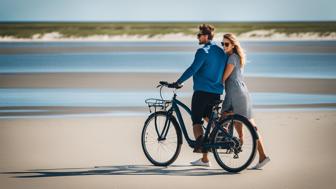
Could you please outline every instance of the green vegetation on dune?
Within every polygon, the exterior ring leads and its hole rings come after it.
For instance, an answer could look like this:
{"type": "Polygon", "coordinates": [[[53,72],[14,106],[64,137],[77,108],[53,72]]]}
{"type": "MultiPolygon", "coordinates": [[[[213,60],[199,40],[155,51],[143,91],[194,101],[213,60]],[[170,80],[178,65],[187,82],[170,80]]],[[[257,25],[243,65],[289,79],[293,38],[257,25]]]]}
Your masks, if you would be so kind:
{"type": "MultiPolygon", "coordinates": [[[[126,22],[122,23],[108,22],[62,22],[53,22],[49,23],[45,22],[22,22],[12,23],[7,22],[3,23],[0,23],[0,36],[11,36],[19,38],[30,38],[36,34],[42,34],[54,32],[57,32],[66,37],[85,37],[93,35],[147,35],[151,36],[161,34],[179,33],[188,34],[195,34],[197,31],[197,26],[202,23],[192,22],[162,23],[148,22],[149,23],[141,22],[126,22]]],[[[247,32],[255,30],[273,30],[277,32],[289,34],[296,33],[303,33],[312,32],[317,33],[322,36],[330,34],[332,32],[336,32],[336,22],[215,22],[209,23],[212,24],[216,27],[216,32],[230,32],[238,35],[247,32]]]]}

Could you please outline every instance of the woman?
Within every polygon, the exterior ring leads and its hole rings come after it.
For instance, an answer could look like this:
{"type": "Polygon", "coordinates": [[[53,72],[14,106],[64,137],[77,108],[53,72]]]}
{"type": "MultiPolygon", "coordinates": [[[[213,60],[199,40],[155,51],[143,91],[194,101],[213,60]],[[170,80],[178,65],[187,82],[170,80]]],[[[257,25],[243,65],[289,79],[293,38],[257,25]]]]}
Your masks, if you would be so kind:
{"type": "MultiPolygon", "coordinates": [[[[243,80],[243,76],[242,72],[244,67],[245,61],[245,56],[244,52],[236,38],[233,34],[224,34],[222,45],[226,54],[229,56],[227,64],[224,72],[223,79],[223,83],[225,83],[225,98],[222,107],[222,113],[225,115],[234,113],[235,114],[239,114],[248,118],[254,127],[257,129],[256,124],[252,116],[252,107],[250,95],[246,85],[243,80]]],[[[259,155],[259,163],[252,168],[257,169],[262,167],[270,161],[270,158],[266,156],[262,142],[260,138],[257,142],[257,147],[259,155]]],[[[243,138],[242,125],[237,123],[236,122],[235,127],[242,143],[243,143],[243,138]]]]}

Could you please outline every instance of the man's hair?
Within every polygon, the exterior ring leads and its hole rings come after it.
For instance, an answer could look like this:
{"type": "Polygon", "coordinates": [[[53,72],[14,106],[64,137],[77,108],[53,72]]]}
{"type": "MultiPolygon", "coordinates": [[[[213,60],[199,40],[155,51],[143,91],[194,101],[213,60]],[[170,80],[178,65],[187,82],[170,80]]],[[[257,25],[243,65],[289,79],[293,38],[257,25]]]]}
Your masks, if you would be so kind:
{"type": "Polygon", "coordinates": [[[214,33],[215,27],[211,25],[207,24],[203,24],[199,26],[200,34],[208,35],[208,39],[211,40],[213,39],[214,35],[214,33]]]}

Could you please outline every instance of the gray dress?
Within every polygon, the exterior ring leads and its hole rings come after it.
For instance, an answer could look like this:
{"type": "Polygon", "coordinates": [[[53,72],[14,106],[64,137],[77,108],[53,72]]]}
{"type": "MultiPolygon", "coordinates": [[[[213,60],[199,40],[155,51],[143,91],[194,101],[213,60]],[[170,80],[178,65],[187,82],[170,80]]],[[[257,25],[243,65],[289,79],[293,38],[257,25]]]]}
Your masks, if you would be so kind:
{"type": "Polygon", "coordinates": [[[234,65],[234,69],[229,77],[225,82],[225,96],[224,101],[222,107],[222,112],[232,112],[236,114],[239,114],[246,117],[249,119],[253,118],[252,117],[252,104],[250,95],[246,85],[243,80],[242,70],[241,68],[240,61],[240,57],[236,54],[235,53],[229,56],[227,64],[231,64],[234,65]]]}

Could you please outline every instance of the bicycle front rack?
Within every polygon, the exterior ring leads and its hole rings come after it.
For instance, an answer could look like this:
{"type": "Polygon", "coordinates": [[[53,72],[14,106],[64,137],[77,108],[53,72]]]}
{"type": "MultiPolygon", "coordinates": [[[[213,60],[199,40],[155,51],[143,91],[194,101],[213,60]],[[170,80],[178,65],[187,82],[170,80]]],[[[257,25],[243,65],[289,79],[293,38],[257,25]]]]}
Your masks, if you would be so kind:
{"type": "Polygon", "coordinates": [[[172,103],[171,102],[170,100],[166,100],[153,98],[148,98],[150,99],[146,99],[145,102],[148,106],[150,113],[152,113],[152,109],[153,109],[155,113],[158,110],[166,110],[168,106],[172,103]]]}

